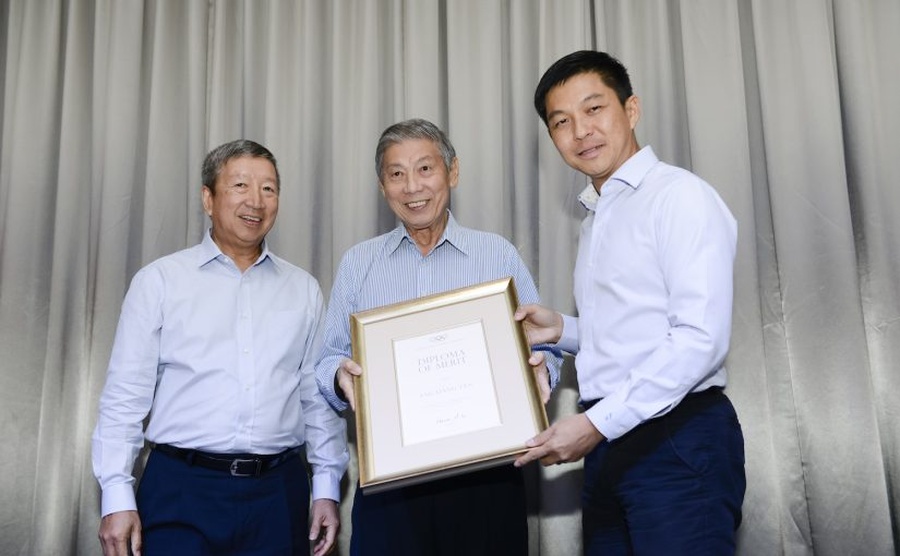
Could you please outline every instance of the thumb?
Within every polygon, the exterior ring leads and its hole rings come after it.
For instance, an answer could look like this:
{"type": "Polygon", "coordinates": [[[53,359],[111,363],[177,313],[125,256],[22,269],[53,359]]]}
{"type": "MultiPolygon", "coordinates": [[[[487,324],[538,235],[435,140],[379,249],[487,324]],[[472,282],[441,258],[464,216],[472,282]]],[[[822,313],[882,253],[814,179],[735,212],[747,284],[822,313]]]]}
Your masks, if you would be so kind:
{"type": "Polygon", "coordinates": [[[142,552],[142,537],[140,528],[134,527],[131,533],[131,551],[134,556],[141,556],[142,552]]]}
{"type": "Polygon", "coordinates": [[[320,530],[320,519],[316,518],[312,520],[308,540],[313,541],[319,538],[320,530]]]}

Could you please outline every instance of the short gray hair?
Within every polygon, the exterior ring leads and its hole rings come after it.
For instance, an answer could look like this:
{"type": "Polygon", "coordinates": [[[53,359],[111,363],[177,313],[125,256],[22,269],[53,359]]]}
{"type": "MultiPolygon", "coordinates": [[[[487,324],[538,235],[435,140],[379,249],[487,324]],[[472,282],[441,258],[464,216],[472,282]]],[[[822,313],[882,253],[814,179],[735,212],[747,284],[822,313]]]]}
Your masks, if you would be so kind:
{"type": "Polygon", "coordinates": [[[280,191],[280,177],[275,157],[267,148],[253,141],[245,139],[238,139],[218,146],[207,154],[202,165],[202,185],[208,187],[211,193],[215,194],[215,183],[218,176],[225,164],[232,159],[246,156],[254,158],[264,158],[272,163],[276,176],[276,184],[280,191]]]}
{"type": "Polygon", "coordinates": [[[410,119],[391,125],[383,131],[377,145],[375,158],[376,174],[380,181],[382,176],[382,167],[384,154],[390,146],[412,139],[427,139],[433,141],[439,148],[446,169],[449,173],[456,154],[453,146],[444,132],[431,122],[423,119],[410,119]]]}

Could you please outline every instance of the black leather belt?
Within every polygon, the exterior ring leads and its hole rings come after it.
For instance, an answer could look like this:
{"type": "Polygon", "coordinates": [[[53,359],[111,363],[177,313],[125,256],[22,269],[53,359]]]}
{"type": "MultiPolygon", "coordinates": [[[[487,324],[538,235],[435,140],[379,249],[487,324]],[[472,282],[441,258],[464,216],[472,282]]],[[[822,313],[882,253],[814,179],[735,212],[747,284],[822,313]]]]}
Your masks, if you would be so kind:
{"type": "MultiPolygon", "coordinates": [[[[705,390],[698,392],[694,392],[687,394],[685,398],[680,402],[676,408],[683,405],[686,407],[710,398],[713,398],[723,393],[723,387],[713,386],[705,390]]],[[[592,408],[600,399],[588,401],[582,401],[578,404],[585,410],[592,408]]]]}
{"type": "Polygon", "coordinates": [[[153,448],[163,454],[185,461],[190,465],[194,465],[208,469],[226,472],[235,477],[257,477],[263,473],[280,465],[299,455],[301,447],[293,448],[277,454],[267,455],[243,454],[215,454],[163,444],[157,444],[153,448]]]}

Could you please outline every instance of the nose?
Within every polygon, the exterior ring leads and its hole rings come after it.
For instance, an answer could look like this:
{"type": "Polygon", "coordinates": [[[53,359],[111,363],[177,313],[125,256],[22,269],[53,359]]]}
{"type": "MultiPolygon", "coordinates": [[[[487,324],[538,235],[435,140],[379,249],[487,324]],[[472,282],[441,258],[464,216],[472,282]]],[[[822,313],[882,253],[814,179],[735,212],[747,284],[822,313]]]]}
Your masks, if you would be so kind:
{"type": "Polygon", "coordinates": [[[411,171],[407,176],[404,186],[404,193],[410,194],[421,190],[422,188],[415,175],[411,171]]]}
{"type": "Polygon", "coordinates": [[[592,130],[585,120],[585,119],[577,117],[573,117],[572,125],[574,136],[577,140],[580,140],[591,135],[592,134],[592,130]]]}
{"type": "Polygon", "coordinates": [[[253,208],[261,208],[263,205],[263,197],[262,186],[258,185],[249,188],[248,196],[246,197],[246,201],[249,206],[253,208]]]}

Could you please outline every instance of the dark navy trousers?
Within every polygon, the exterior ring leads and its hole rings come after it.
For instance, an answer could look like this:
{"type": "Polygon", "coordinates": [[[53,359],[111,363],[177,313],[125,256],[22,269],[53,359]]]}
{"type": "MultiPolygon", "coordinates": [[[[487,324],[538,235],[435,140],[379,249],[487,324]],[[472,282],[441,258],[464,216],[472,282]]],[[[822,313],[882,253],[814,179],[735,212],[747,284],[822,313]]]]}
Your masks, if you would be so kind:
{"type": "Polygon", "coordinates": [[[523,476],[520,469],[509,464],[497,467],[378,493],[365,494],[357,487],[352,513],[351,556],[528,556],[527,510],[523,476]]]}
{"type": "Polygon", "coordinates": [[[295,457],[257,477],[233,477],[226,472],[189,465],[186,461],[152,450],[137,493],[138,512],[142,520],[144,555],[266,555],[309,555],[308,527],[309,505],[309,483],[304,457],[295,457]]]}
{"type": "Polygon", "coordinates": [[[735,553],[735,534],[742,517],[741,509],[746,485],[742,431],[733,406],[719,387],[707,391],[690,395],[670,413],[642,424],[621,438],[600,444],[586,456],[584,465],[585,481],[582,496],[584,553],[590,556],[647,555],[725,556],[735,553]]]}

